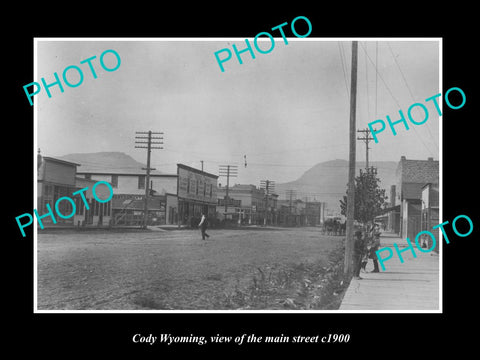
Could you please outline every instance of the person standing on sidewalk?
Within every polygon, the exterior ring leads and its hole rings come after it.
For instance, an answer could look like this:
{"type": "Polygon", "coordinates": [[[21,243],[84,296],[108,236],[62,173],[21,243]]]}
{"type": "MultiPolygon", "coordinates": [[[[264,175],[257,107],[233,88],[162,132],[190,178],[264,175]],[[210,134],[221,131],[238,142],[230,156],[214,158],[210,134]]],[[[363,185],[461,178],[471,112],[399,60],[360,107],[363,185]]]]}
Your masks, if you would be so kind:
{"type": "Polygon", "coordinates": [[[365,245],[365,241],[362,237],[362,232],[360,231],[356,231],[355,235],[356,237],[354,245],[353,262],[354,266],[353,267],[353,274],[354,278],[358,280],[362,279],[360,276],[360,271],[366,247],[365,245]]]}
{"type": "Polygon", "coordinates": [[[373,234],[372,245],[370,249],[370,252],[369,257],[373,260],[374,268],[371,272],[375,273],[379,272],[378,259],[376,252],[380,247],[380,232],[375,232],[374,230],[373,234]]]}
{"type": "Polygon", "coordinates": [[[205,240],[205,237],[209,238],[209,236],[206,232],[206,230],[208,226],[208,221],[204,213],[202,213],[201,221],[200,222],[198,226],[201,228],[202,240],[205,240]]]}

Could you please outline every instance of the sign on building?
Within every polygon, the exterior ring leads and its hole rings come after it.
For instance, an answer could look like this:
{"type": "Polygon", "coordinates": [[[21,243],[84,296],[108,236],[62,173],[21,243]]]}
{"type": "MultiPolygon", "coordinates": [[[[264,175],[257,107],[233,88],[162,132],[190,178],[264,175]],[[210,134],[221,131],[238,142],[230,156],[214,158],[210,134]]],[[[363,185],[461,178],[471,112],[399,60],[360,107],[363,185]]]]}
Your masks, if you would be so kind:
{"type": "Polygon", "coordinates": [[[212,174],[207,173],[184,165],[178,164],[178,197],[183,199],[194,200],[217,204],[217,176],[212,174]]]}

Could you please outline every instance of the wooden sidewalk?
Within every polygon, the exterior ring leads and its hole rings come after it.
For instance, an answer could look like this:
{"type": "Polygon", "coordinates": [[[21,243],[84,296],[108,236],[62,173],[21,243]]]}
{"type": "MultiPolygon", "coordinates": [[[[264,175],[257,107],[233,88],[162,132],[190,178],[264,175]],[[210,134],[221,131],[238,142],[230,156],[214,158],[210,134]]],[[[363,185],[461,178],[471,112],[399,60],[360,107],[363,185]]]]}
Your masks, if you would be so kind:
{"type": "MultiPolygon", "coordinates": [[[[380,273],[370,273],[374,266],[370,259],[365,272],[361,271],[359,280],[353,278],[346,292],[339,310],[346,310],[350,312],[361,312],[365,310],[369,312],[393,312],[397,311],[402,312],[441,312],[440,305],[439,276],[440,272],[439,263],[439,255],[433,251],[428,253],[421,253],[414,244],[414,249],[417,256],[415,259],[410,250],[406,249],[407,244],[405,240],[394,234],[384,233],[381,237],[381,247],[391,247],[393,254],[392,258],[384,262],[385,272],[379,263],[380,273]],[[407,251],[401,253],[404,261],[402,264],[393,246],[395,242],[400,250],[404,249],[407,251]]],[[[387,256],[388,252],[384,251],[383,256],[387,256]]]]}

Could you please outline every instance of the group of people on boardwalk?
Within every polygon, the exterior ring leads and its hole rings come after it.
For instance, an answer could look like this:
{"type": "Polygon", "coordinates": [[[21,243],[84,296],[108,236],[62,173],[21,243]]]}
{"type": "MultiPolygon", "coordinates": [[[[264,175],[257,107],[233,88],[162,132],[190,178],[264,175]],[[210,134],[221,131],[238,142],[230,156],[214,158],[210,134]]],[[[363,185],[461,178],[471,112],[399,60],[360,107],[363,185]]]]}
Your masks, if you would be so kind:
{"type": "Polygon", "coordinates": [[[353,271],[354,271],[353,275],[355,279],[361,279],[360,274],[360,270],[366,271],[366,266],[369,259],[373,260],[374,269],[371,272],[379,272],[378,260],[376,252],[380,247],[380,232],[378,224],[373,224],[364,232],[360,231],[356,231],[355,238],[353,259],[354,263],[353,271]]]}

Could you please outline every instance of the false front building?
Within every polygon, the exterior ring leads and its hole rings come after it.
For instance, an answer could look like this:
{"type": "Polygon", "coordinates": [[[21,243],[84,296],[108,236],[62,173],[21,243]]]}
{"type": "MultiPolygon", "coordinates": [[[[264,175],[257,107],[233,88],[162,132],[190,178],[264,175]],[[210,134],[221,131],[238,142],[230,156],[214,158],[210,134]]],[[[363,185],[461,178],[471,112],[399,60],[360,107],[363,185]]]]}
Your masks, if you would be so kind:
{"type": "Polygon", "coordinates": [[[210,225],[214,223],[216,213],[217,197],[217,182],[218,176],[210,173],[181,164],[177,164],[177,195],[179,220],[182,225],[187,225],[195,227],[200,221],[202,213],[209,219],[210,225]]]}
{"type": "MultiPolygon", "coordinates": [[[[52,157],[41,156],[39,152],[37,163],[37,211],[41,214],[48,213],[47,204],[52,210],[58,199],[65,197],[71,197],[74,192],[78,190],[76,183],[76,171],[79,164],[73,162],[67,161],[52,157]]],[[[54,223],[51,217],[47,216],[41,220],[43,226],[51,226],[74,225],[74,217],[66,219],[56,216],[56,223],[54,223]]],[[[70,214],[73,209],[71,203],[67,201],[63,201],[58,204],[60,213],[65,214],[70,214]]]]}
{"type": "MultiPolygon", "coordinates": [[[[73,214],[73,216],[66,218],[57,215],[54,222],[51,216],[42,217],[41,223],[45,227],[76,226],[106,226],[110,225],[111,217],[111,202],[100,202],[95,200],[92,191],[96,181],[90,180],[77,176],[77,168],[80,164],[52,157],[42,157],[39,152],[37,159],[37,209],[40,214],[47,214],[47,203],[52,209],[56,208],[57,201],[65,197],[69,197],[74,201],[75,209],[69,201],[58,201],[58,212],[62,214],[73,214]],[[89,187],[83,194],[85,200],[79,195],[72,196],[76,191],[89,187]]],[[[110,194],[109,189],[104,185],[96,186],[96,194],[99,199],[103,200],[108,199],[110,194]]]]}
{"type": "Polygon", "coordinates": [[[396,177],[397,175],[396,196],[400,203],[400,237],[414,240],[416,236],[422,229],[422,192],[427,184],[439,184],[439,162],[429,158],[426,160],[412,160],[408,159],[404,156],[402,156],[397,168],[396,177]]]}
{"type": "Polygon", "coordinates": [[[277,204],[278,194],[268,194],[268,199],[264,189],[258,188],[254,185],[250,184],[236,184],[228,188],[228,200],[227,197],[227,191],[226,187],[219,184],[218,191],[218,195],[217,216],[219,220],[230,220],[237,223],[248,224],[255,224],[259,225],[264,224],[272,225],[277,223],[277,204]]]}

